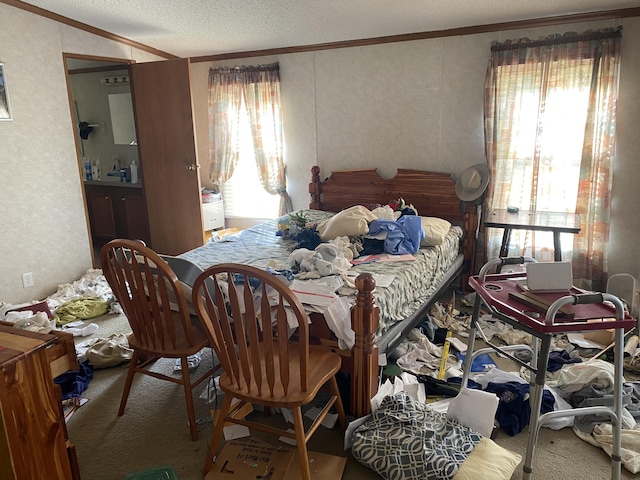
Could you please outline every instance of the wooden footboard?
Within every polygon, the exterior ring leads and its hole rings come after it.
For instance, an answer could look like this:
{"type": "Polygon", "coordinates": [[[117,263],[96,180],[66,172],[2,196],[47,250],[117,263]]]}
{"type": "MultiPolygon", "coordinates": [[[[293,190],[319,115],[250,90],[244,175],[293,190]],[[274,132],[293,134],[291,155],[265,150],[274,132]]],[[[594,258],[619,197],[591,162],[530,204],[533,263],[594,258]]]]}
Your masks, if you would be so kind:
{"type": "Polygon", "coordinates": [[[379,310],[375,303],[373,292],[375,281],[372,275],[368,273],[361,273],[356,280],[357,295],[354,305],[351,310],[351,322],[355,335],[355,344],[351,350],[341,350],[338,345],[338,339],[328,327],[322,314],[316,313],[311,314],[312,321],[309,327],[310,342],[317,347],[330,350],[342,356],[342,364],[341,371],[349,377],[349,400],[344,404],[350,415],[360,417],[370,413],[370,399],[376,394],[378,385],[378,349],[375,343],[375,335],[378,328],[379,318],[379,310]]]}
{"type": "Polygon", "coordinates": [[[355,344],[352,350],[352,369],[350,377],[350,412],[359,417],[370,413],[370,399],[377,393],[378,379],[378,350],[375,344],[375,336],[379,321],[379,309],[375,304],[375,300],[372,292],[375,287],[375,281],[370,273],[361,273],[356,280],[357,295],[355,304],[351,310],[352,326],[355,333],[355,344]]]}
{"type": "MultiPolygon", "coordinates": [[[[311,209],[337,212],[357,204],[386,204],[401,197],[407,202],[413,204],[420,215],[443,218],[463,228],[464,234],[461,244],[461,251],[465,260],[465,273],[462,279],[462,285],[465,289],[467,275],[474,272],[475,244],[479,219],[476,206],[461,202],[455,192],[455,183],[449,174],[403,169],[398,169],[396,176],[391,179],[382,179],[374,169],[335,171],[326,180],[321,180],[319,167],[315,166],[311,169],[312,179],[309,188],[311,209]]],[[[351,312],[352,327],[355,333],[355,346],[350,352],[340,351],[343,358],[343,370],[349,374],[350,382],[349,410],[351,414],[359,417],[370,413],[370,399],[377,393],[378,379],[378,350],[375,344],[375,336],[379,322],[379,311],[372,293],[376,283],[370,274],[363,273],[356,279],[357,297],[351,312]]]]}

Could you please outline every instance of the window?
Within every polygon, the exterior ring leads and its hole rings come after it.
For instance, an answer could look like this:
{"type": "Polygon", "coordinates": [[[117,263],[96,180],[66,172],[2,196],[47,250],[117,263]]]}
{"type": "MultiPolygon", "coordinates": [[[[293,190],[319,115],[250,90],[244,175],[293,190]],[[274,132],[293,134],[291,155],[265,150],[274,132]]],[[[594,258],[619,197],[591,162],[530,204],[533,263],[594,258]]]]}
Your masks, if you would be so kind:
{"type": "Polygon", "coordinates": [[[283,153],[283,136],[282,115],[280,107],[280,88],[279,65],[275,63],[271,65],[209,68],[209,151],[210,155],[209,178],[223,193],[226,215],[230,217],[273,218],[292,211],[291,201],[286,190],[286,180],[283,153]]]}
{"type": "MultiPolygon", "coordinates": [[[[486,202],[486,212],[498,208],[517,207],[521,210],[577,213],[581,218],[581,230],[577,235],[565,234],[561,237],[562,258],[572,262],[575,285],[586,289],[604,291],[607,279],[607,258],[613,161],[615,153],[615,119],[620,60],[620,29],[605,29],[581,34],[570,33],[534,40],[522,39],[492,44],[491,58],[485,81],[485,97],[484,122],[487,161],[492,175],[486,202]]],[[[551,233],[520,230],[512,234],[508,254],[512,256],[530,256],[543,261],[553,260],[553,241],[551,233]]],[[[489,228],[485,232],[485,258],[495,258],[499,254],[502,237],[502,230],[489,228]]]]}
{"type": "Polygon", "coordinates": [[[240,114],[238,142],[236,146],[238,157],[238,161],[231,178],[222,185],[222,192],[224,201],[225,217],[240,217],[260,219],[270,219],[278,216],[280,198],[278,194],[273,195],[267,192],[262,185],[259,179],[247,110],[243,103],[240,114]]]}
{"type": "MultiPolygon", "coordinates": [[[[572,213],[576,211],[581,161],[590,90],[585,81],[590,74],[591,62],[570,67],[571,72],[565,72],[566,76],[575,78],[577,82],[551,86],[545,91],[544,110],[540,109],[542,92],[538,85],[523,85],[518,103],[514,106],[510,143],[497,158],[496,170],[509,172],[511,186],[506,193],[506,206],[515,206],[524,210],[548,211],[572,213]]],[[[532,256],[544,261],[553,261],[554,242],[551,232],[534,232],[522,230],[512,232],[510,256],[532,256]]],[[[562,258],[571,258],[573,247],[570,234],[562,234],[562,258]]],[[[517,77],[523,74],[526,66],[520,65],[506,74],[517,77]]]]}

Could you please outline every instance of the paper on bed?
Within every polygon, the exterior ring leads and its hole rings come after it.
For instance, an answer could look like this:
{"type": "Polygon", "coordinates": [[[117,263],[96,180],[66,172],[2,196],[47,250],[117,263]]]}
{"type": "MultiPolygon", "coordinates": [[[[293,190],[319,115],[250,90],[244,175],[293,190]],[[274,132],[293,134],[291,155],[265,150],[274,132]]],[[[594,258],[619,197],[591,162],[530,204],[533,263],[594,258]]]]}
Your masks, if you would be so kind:
{"type": "Polygon", "coordinates": [[[334,287],[330,285],[324,285],[313,282],[295,279],[294,280],[290,288],[292,292],[296,294],[301,303],[327,307],[333,302],[336,297],[334,287]]]}
{"type": "Polygon", "coordinates": [[[335,287],[344,283],[340,277],[335,276],[331,279],[327,278],[328,284],[321,283],[321,280],[304,280],[294,279],[291,289],[301,302],[306,305],[309,310],[313,310],[323,314],[328,326],[338,339],[338,344],[341,349],[351,349],[355,343],[355,334],[351,326],[350,304],[346,299],[335,294],[335,287]]]}
{"type": "Polygon", "coordinates": [[[385,288],[390,286],[395,278],[395,275],[389,274],[379,274],[375,273],[373,274],[372,274],[376,283],[376,287],[378,287],[385,288]]]}
{"type": "Polygon", "coordinates": [[[413,254],[372,254],[370,255],[365,255],[351,261],[352,265],[357,265],[370,263],[381,262],[390,262],[413,261],[417,260],[413,254]]]}
{"type": "Polygon", "coordinates": [[[331,304],[326,309],[323,313],[327,325],[338,339],[338,344],[341,349],[351,349],[355,343],[355,333],[351,326],[350,304],[345,298],[337,296],[331,304]]]}

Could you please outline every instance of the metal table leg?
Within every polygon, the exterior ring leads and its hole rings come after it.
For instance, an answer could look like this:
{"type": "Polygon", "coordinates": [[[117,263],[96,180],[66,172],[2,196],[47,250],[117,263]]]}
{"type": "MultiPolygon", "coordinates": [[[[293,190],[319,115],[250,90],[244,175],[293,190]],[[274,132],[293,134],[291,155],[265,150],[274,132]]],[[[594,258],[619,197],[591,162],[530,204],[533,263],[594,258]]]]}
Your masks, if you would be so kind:
{"type": "Polygon", "coordinates": [[[477,325],[482,299],[476,292],[472,315],[467,346],[463,370],[463,375],[461,383],[461,388],[466,388],[471,370],[477,325]]]}
{"type": "Polygon", "coordinates": [[[543,335],[536,371],[534,389],[532,393],[530,390],[530,399],[531,415],[529,425],[529,429],[527,447],[523,469],[523,480],[529,480],[532,470],[533,457],[539,428],[538,426],[544,388],[552,335],[543,335]]]}

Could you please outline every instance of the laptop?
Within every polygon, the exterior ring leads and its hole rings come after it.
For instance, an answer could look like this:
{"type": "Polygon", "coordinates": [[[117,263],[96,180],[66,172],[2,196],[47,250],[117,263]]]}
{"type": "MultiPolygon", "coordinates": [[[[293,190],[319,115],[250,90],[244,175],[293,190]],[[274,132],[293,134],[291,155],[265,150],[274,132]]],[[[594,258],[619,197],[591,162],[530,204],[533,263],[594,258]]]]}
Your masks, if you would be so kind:
{"type": "Polygon", "coordinates": [[[536,262],[526,264],[527,282],[527,289],[533,293],[561,293],[568,292],[573,285],[572,268],[571,262],[536,262]]]}

